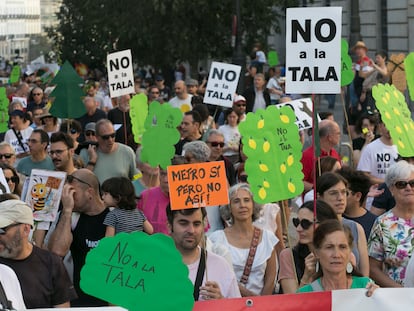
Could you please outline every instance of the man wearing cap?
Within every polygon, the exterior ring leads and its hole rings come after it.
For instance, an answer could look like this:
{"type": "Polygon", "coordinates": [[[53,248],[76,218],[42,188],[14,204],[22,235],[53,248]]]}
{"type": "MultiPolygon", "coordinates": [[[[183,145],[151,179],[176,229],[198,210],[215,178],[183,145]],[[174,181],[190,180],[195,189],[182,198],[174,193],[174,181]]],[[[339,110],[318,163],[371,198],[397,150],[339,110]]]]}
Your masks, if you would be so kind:
{"type": "Polygon", "coordinates": [[[20,173],[26,176],[30,176],[32,169],[54,170],[54,166],[52,160],[49,156],[47,152],[47,148],[49,143],[49,136],[44,130],[40,129],[34,129],[28,141],[30,151],[30,155],[20,160],[17,165],[16,170],[20,173]]]}
{"type": "MultiPolygon", "coordinates": [[[[70,301],[76,297],[76,293],[61,259],[57,255],[33,245],[29,240],[30,230],[34,223],[32,210],[27,204],[19,200],[13,199],[7,199],[0,203],[0,263],[7,265],[14,270],[19,279],[25,304],[28,309],[37,308],[70,307],[70,301]]],[[[0,197],[3,201],[6,197],[0,197]]]]}
{"type": "Polygon", "coordinates": [[[166,86],[164,82],[164,78],[162,75],[158,75],[155,77],[155,81],[156,85],[160,92],[160,97],[162,97],[165,102],[169,102],[168,101],[171,97],[171,89],[167,86],[166,86]]]}
{"type": "Polygon", "coordinates": [[[209,251],[207,252],[199,246],[203,239],[204,229],[204,223],[206,215],[205,207],[179,210],[172,210],[169,204],[167,210],[168,228],[171,236],[175,243],[177,250],[182,254],[183,262],[187,265],[189,272],[189,277],[194,286],[194,290],[193,295],[195,300],[207,300],[227,298],[237,298],[241,297],[236,278],[233,269],[224,258],[209,251]]]}
{"type": "Polygon", "coordinates": [[[188,111],[192,110],[191,99],[193,95],[189,94],[188,94],[186,86],[184,82],[185,81],[180,80],[175,83],[174,88],[176,96],[171,99],[170,99],[169,103],[174,107],[178,108],[184,113],[188,111]]]}
{"type": "Polygon", "coordinates": [[[87,142],[95,142],[97,141],[96,136],[96,123],[94,122],[89,122],[91,123],[87,123],[84,129],[84,133],[85,139],[87,142]]]}
{"type": "Polygon", "coordinates": [[[234,101],[233,106],[233,110],[235,111],[239,118],[239,122],[241,122],[245,120],[246,116],[246,101],[245,97],[241,95],[236,95],[234,101]]]}
{"type": "Polygon", "coordinates": [[[138,145],[135,143],[132,131],[132,127],[130,115],[130,95],[124,95],[116,98],[117,103],[117,107],[114,108],[109,111],[107,119],[111,121],[113,125],[114,124],[121,125],[119,129],[116,132],[115,141],[129,146],[135,151],[138,145]]]}
{"type": "Polygon", "coordinates": [[[73,260],[73,281],[79,298],[72,302],[72,306],[106,306],[106,302],[86,294],[81,289],[79,285],[80,279],[80,271],[84,264],[88,252],[92,249],[98,246],[100,240],[105,237],[106,227],[103,222],[109,210],[104,204],[101,198],[99,190],[99,182],[96,176],[90,171],[86,169],[79,169],[68,176],[68,181],[64,186],[62,194],[62,208],[57,225],[49,240],[48,247],[51,251],[64,258],[70,249],[73,260]],[[72,212],[76,212],[80,215],[76,223],[73,222],[72,212]]]}
{"type": "Polygon", "coordinates": [[[190,94],[194,96],[199,95],[197,94],[198,88],[198,81],[195,79],[188,79],[186,80],[187,92],[190,94]]]}

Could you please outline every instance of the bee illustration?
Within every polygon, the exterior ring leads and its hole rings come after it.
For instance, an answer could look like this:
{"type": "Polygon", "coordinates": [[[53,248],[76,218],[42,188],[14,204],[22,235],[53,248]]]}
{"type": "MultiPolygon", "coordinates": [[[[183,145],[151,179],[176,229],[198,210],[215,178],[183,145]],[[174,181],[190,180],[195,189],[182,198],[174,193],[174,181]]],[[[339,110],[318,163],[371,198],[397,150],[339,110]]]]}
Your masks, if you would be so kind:
{"type": "Polygon", "coordinates": [[[48,196],[49,192],[48,193],[46,185],[47,184],[43,183],[42,179],[36,180],[38,179],[34,179],[35,183],[36,182],[33,186],[31,190],[31,194],[33,203],[33,207],[35,211],[39,211],[43,209],[45,206],[46,200],[48,196]]]}

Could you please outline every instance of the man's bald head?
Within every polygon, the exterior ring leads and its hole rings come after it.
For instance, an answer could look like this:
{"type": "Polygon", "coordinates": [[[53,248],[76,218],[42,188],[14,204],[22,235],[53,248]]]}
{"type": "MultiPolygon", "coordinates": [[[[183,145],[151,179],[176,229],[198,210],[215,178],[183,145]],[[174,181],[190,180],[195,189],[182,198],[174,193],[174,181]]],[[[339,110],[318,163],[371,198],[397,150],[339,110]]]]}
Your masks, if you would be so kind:
{"type": "Polygon", "coordinates": [[[91,171],[83,168],[83,169],[76,170],[72,175],[82,180],[83,181],[88,183],[95,192],[99,195],[99,181],[95,174],[91,171]]]}

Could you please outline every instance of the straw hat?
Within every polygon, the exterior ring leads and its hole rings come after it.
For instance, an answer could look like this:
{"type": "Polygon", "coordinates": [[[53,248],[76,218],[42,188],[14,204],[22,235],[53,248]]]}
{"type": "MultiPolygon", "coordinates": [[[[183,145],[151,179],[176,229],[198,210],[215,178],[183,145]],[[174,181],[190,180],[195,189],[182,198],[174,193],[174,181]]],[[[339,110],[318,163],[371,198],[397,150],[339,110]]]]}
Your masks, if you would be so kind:
{"type": "Polygon", "coordinates": [[[362,48],[366,50],[364,51],[368,51],[368,49],[364,42],[362,41],[357,41],[355,45],[353,46],[352,51],[355,51],[355,49],[360,48],[362,48]]]}

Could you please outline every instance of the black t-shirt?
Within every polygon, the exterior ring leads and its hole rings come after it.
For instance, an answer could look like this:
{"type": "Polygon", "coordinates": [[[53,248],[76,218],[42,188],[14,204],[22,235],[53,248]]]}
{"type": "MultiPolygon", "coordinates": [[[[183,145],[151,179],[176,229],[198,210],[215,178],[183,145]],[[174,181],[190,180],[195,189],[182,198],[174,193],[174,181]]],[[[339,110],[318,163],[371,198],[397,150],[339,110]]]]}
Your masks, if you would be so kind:
{"type": "Polygon", "coordinates": [[[358,223],[363,227],[366,237],[367,241],[368,240],[372,227],[377,217],[377,216],[368,211],[362,216],[354,218],[348,217],[345,215],[343,215],[344,217],[350,220],[352,220],[358,223]]]}
{"type": "Polygon", "coordinates": [[[0,263],[7,265],[15,271],[20,283],[25,304],[28,309],[41,308],[51,308],[55,305],[58,305],[72,300],[77,297],[75,289],[70,280],[67,272],[60,257],[46,250],[33,246],[32,252],[26,259],[20,260],[16,260],[4,258],[0,258],[0,263]]]}
{"type": "Polygon", "coordinates": [[[81,214],[74,230],[72,231],[73,239],[71,246],[71,252],[73,260],[74,269],[73,276],[73,282],[79,298],[71,302],[72,307],[83,307],[87,306],[91,307],[106,306],[109,304],[104,301],[86,294],[81,290],[79,285],[80,279],[80,272],[85,263],[86,256],[89,251],[97,246],[99,242],[105,235],[106,227],[103,223],[106,216],[110,209],[105,209],[101,214],[92,216],[81,214]]]}
{"type": "MultiPolygon", "coordinates": [[[[96,123],[98,121],[106,118],[106,114],[103,110],[99,109],[96,109],[95,113],[92,115],[88,115],[87,113],[82,116],[78,118],[75,119],[80,122],[82,127],[82,130],[84,130],[87,123],[94,122],[96,123]]],[[[85,141],[84,133],[82,133],[79,138],[78,141],[81,142],[85,141]]]]}

